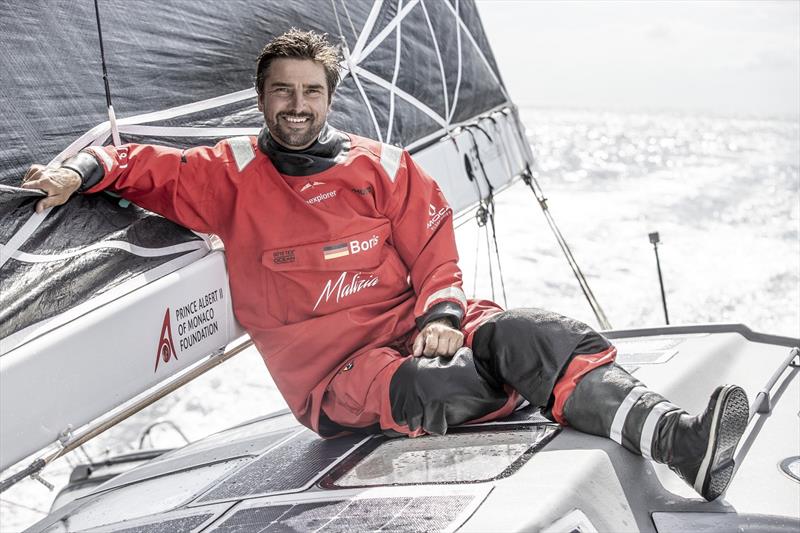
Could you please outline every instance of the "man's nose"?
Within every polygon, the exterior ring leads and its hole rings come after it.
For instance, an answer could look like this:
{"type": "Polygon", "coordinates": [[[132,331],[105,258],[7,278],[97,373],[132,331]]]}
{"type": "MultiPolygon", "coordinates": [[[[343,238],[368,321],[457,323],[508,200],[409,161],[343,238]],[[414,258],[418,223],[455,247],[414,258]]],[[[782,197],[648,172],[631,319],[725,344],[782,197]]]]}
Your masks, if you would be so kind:
{"type": "Polygon", "coordinates": [[[302,110],[305,105],[305,100],[304,96],[301,91],[294,91],[292,99],[292,107],[298,110],[302,110]]]}

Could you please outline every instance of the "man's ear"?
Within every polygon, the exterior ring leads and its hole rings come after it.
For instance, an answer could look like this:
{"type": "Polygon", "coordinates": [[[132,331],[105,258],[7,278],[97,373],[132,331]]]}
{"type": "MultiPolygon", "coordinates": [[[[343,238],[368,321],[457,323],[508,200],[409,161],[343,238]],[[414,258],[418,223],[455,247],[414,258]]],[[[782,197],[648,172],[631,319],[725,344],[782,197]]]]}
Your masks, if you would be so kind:
{"type": "Polygon", "coordinates": [[[257,99],[258,109],[262,114],[264,110],[263,105],[262,95],[257,95],[257,99]]]}

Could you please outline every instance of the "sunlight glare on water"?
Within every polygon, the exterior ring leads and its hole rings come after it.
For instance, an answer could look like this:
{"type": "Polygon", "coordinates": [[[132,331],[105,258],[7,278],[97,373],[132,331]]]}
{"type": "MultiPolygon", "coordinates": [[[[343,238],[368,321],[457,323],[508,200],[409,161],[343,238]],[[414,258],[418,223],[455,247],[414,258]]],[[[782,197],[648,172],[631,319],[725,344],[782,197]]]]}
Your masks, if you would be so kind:
{"type": "MultiPolygon", "coordinates": [[[[654,253],[648,238],[649,232],[660,232],[659,251],[671,324],[738,321],[757,331],[794,336],[800,335],[800,172],[800,133],[794,121],[719,118],[690,116],[521,109],[521,115],[536,158],[539,177],[551,211],[611,323],[616,329],[664,324],[654,253]]],[[[598,326],[531,192],[519,183],[497,198],[498,239],[510,307],[533,306],[556,310],[598,326]]],[[[476,245],[479,249],[477,296],[491,295],[484,237],[469,223],[457,234],[466,289],[470,297],[475,283],[476,245]]],[[[502,298],[495,266],[495,297],[502,298]]]]}

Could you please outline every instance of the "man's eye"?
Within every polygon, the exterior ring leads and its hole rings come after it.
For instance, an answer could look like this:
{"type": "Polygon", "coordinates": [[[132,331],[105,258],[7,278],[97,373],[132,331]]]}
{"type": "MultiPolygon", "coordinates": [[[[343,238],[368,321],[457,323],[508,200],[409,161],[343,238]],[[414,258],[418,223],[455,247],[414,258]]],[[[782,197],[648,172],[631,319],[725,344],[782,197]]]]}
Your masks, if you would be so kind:
{"type": "Polygon", "coordinates": [[[284,87],[274,88],[273,92],[280,94],[288,94],[289,92],[289,88],[284,87]]]}

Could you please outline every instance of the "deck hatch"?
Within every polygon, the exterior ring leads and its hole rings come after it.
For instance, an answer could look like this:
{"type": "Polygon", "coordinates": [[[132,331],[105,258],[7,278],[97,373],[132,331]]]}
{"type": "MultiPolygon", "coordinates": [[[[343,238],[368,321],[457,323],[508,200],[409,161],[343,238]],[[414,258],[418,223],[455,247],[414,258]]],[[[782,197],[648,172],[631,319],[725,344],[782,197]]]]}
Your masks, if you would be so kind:
{"type": "Polygon", "coordinates": [[[257,459],[230,475],[200,499],[198,503],[204,503],[291,492],[303,490],[324,473],[365,437],[361,436],[349,436],[328,440],[324,440],[308,430],[303,430],[293,437],[265,453],[257,459]]]}
{"type": "Polygon", "coordinates": [[[474,495],[453,495],[443,496],[432,496],[372,498],[311,502],[292,505],[272,505],[239,510],[211,531],[216,533],[290,531],[315,531],[327,533],[349,533],[353,531],[386,531],[390,532],[413,531],[451,531],[463,521],[455,522],[474,499],[474,495]]]}
{"type": "Polygon", "coordinates": [[[666,362],[678,353],[678,347],[687,339],[684,337],[658,337],[654,338],[644,338],[614,339],[614,343],[618,350],[616,362],[621,365],[636,365],[659,364],[666,362]]]}

